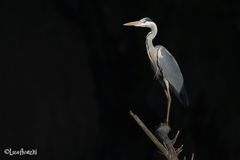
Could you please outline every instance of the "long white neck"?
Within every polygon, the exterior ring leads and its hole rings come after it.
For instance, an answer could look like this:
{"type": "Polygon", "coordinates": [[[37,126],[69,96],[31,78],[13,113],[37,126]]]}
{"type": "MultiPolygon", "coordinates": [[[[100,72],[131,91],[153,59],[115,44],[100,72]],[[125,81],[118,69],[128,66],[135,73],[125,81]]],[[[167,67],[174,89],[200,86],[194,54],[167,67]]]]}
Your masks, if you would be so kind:
{"type": "Polygon", "coordinates": [[[152,42],[155,37],[157,33],[157,27],[155,23],[153,22],[151,22],[151,26],[149,28],[152,30],[147,34],[146,41],[147,49],[149,50],[154,48],[153,43],[154,42],[152,42]]]}
{"type": "Polygon", "coordinates": [[[146,41],[146,46],[148,55],[151,62],[154,63],[156,60],[156,55],[153,53],[156,53],[153,43],[154,42],[152,42],[155,37],[157,33],[157,27],[155,23],[151,22],[151,25],[148,27],[152,30],[147,34],[146,41]]]}

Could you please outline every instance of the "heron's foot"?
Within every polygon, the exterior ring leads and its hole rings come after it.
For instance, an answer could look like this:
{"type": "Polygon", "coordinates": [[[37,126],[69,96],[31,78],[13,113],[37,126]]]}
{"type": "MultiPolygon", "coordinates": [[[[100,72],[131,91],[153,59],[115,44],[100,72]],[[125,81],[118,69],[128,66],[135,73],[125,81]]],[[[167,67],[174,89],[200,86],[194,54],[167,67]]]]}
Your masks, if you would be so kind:
{"type": "Polygon", "coordinates": [[[159,127],[157,128],[156,132],[161,133],[165,133],[163,134],[168,135],[171,130],[170,126],[166,123],[161,123],[159,127]]]}

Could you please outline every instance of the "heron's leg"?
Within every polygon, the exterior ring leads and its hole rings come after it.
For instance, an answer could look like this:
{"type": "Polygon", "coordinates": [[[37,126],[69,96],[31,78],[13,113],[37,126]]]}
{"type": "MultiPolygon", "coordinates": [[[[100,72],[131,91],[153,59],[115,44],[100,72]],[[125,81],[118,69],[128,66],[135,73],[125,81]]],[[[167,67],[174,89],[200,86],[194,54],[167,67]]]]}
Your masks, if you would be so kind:
{"type": "Polygon", "coordinates": [[[169,87],[169,82],[165,79],[164,78],[164,82],[166,86],[166,89],[164,90],[168,101],[167,104],[167,110],[166,123],[168,126],[169,122],[170,109],[171,105],[171,97],[169,87]]]}

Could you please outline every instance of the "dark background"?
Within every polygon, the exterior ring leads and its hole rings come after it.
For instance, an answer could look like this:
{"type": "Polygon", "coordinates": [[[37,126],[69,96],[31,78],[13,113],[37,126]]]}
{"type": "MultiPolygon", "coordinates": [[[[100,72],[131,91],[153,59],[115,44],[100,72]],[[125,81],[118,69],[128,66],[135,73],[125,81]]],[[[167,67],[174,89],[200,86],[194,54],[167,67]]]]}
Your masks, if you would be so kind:
{"type": "Polygon", "coordinates": [[[2,152],[6,147],[17,151],[21,148],[39,150],[37,156],[14,156],[20,158],[63,160],[138,160],[161,159],[154,146],[128,114],[128,110],[134,110],[153,132],[165,117],[166,99],[160,85],[154,78],[146,52],[145,45],[145,37],[148,29],[122,27],[123,23],[140,19],[147,16],[157,23],[159,30],[159,34],[153,43],[164,45],[176,58],[182,70],[191,103],[189,108],[184,109],[174,97],[170,120],[173,135],[179,128],[181,132],[177,146],[184,143],[184,151],[181,155],[190,156],[193,151],[197,159],[202,160],[224,159],[232,160],[239,159],[240,134],[239,81],[238,71],[239,65],[238,60],[240,36],[240,5],[239,1],[220,0],[216,1],[200,0],[178,0],[112,1],[76,0],[43,1],[37,0],[32,1],[4,0],[0,2],[0,50],[1,56],[0,60],[1,80],[0,120],[1,124],[0,132],[1,158],[10,159],[2,152]]]}

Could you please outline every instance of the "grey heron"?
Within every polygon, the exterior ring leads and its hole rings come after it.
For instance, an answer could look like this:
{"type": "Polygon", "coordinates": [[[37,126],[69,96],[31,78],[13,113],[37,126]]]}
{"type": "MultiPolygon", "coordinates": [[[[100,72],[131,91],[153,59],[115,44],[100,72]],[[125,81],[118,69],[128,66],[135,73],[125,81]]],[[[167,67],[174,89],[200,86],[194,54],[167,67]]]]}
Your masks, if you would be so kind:
{"type": "Polygon", "coordinates": [[[168,101],[167,105],[167,109],[166,124],[170,123],[169,122],[169,117],[171,102],[171,98],[170,91],[174,93],[178,99],[184,106],[188,106],[189,105],[189,101],[188,96],[186,90],[184,86],[184,80],[181,71],[177,62],[175,59],[167,49],[161,45],[154,46],[152,41],[155,37],[157,33],[157,28],[156,24],[149,18],[147,17],[137,21],[129,22],[124,24],[124,26],[128,26],[145,27],[149,28],[150,30],[146,37],[146,45],[147,53],[149,58],[156,77],[159,80],[163,87],[168,101]]]}

